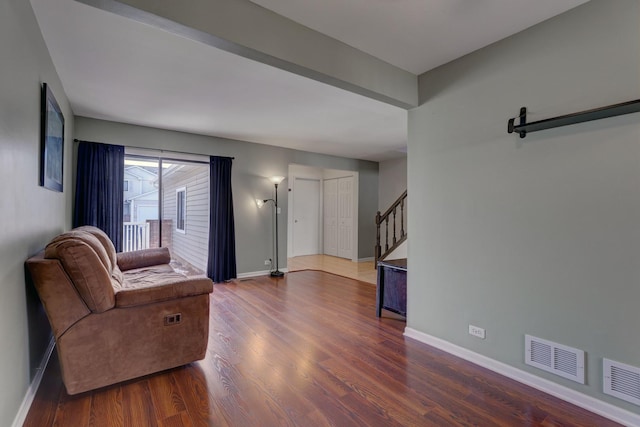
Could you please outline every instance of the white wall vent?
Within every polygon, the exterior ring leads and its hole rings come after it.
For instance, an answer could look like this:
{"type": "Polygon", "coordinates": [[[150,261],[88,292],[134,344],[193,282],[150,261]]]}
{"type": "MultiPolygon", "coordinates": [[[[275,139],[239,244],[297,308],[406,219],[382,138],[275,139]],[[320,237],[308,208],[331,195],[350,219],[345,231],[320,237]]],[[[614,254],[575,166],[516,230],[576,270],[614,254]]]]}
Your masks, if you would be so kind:
{"type": "Polygon", "coordinates": [[[577,382],[583,384],[585,383],[585,358],[584,351],[559,344],[528,335],[525,335],[525,363],[538,368],[577,382]]]}
{"type": "Polygon", "coordinates": [[[604,393],[608,394],[637,405],[640,405],[640,368],[613,361],[605,358],[603,361],[604,393]]]}

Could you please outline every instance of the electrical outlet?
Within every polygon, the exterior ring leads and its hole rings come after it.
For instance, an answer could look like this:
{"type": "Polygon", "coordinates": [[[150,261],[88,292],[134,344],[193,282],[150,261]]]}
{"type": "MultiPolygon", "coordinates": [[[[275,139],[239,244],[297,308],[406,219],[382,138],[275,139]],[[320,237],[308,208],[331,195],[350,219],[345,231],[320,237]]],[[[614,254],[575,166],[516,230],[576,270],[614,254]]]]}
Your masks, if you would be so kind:
{"type": "Polygon", "coordinates": [[[164,325],[167,326],[173,325],[181,323],[181,313],[175,313],[177,314],[166,315],[164,318],[164,325]]]}
{"type": "Polygon", "coordinates": [[[281,207],[278,207],[276,211],[278,211],[275,213],[280,214],[281,214],[281,207]]]}
{"type": "Polygon", "coordinates": [[[271,259],[267,259],[265,260],[264,261],[264,265],[271,265],[271,259]]]}
{"type": "Polygon", "coordinates": [[[481,339],[485,339],[485,329],[469,324],[469,328],[468,333],[471,335],[481,339]]]}

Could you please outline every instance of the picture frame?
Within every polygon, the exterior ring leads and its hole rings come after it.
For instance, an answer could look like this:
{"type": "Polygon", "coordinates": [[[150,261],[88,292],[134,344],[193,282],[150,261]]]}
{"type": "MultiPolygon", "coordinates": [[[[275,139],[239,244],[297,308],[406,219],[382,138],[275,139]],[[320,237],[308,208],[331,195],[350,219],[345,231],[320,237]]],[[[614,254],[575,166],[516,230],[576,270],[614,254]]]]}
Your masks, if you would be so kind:
{"type": "Polygon", "coordinates": [[[48,84],[43,82],[41,96],[41,120],[40,129],[41,139],[40,174],[40,185],[51,190],[59,192],[63,192],[64,141],[64,117],[58,104],[48,84]]]}

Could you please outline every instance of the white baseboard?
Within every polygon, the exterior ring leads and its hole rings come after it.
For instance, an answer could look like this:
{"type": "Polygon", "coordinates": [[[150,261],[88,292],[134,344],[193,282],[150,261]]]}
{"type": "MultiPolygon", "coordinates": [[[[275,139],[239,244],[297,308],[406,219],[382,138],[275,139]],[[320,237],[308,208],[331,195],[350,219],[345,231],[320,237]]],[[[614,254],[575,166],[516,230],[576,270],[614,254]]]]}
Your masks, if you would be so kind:
{"type": "Polygon", "coordinates": [[[640,415],[631,412],[540,377],[506,364],[474,352],[441,339],[408,327],[404,331],[405,336],[437,348],[458,357],[539,390],[570,403],[629,427],[640,427],[640,415]]]}
{"type": "MultiPolygon", "coordinates": [[[[251,272],[241,273],[237,275],[237,279],[242,279],[256,277],[268,275],[271,273],[271,270],[263,270],[261,271],[257,271],[251,272]]],[[[287,273],[289,269],[285,268],[278,269],[282,272],[287,273]]]]}
{"type": "Polygon", "coordinates": [[[53,336],[37,369],[33,380],[29,386],[24,397],[18,412],[12,424],[12,427],[19,427],[23,426],[30,408],[32,404],[43,377],[46,368],[51,355],[55,346],[55,341],[53,336]]]}

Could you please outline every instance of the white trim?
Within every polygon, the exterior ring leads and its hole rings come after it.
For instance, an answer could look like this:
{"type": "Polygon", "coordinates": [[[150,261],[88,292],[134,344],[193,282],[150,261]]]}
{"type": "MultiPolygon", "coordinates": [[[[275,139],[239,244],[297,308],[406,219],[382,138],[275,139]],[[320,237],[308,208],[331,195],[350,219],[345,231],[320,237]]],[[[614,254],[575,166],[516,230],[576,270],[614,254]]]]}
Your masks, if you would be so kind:
{"type": "MultiPolygon", "coordinates": [[[[259,271],[249,272],[237,274],[237,279],[242,279],[256,277],[269,275],[271,272],[271,270],[261,270],[263,271],[259,271]]],[[[282,272],[287,273],[289,269],[285,268],[278,269],[282,272]]]]}
{"type": "Polygon", "coordinates": [[[23,426],[29,411],[41,382],[49,360],[55,346],[55,341],[53,336],[37,369],[33,380],[27,389],[27,390],[20,407],[12,424],[12,427],[19,427],[23,426]]]}
{"type": "Polygon", "coordinates": [[[258,271],[243,273],[237,274],[237,279],[241,279],[248,278],[263,276],[270,274],[270,270],[261,270],[263,271],[258,271]]]}
{"type": "Polygon", "coordinates": [[[353,211],[352,248],[352,260],[357,262],[359,253],[359,196],[360,192],[359,187],[359,172],[353,171],[353,182],[352,195],[353,211]]]}
{"type": "Polygon", "coordinates": [[[587,410],[629,427],[640,427],[640,415],[634,413],[548,380],[485,356],[409,327],[405,327],[404,336],[411,338],[444,351],[519,382],[532,387],[587,410]]]}

